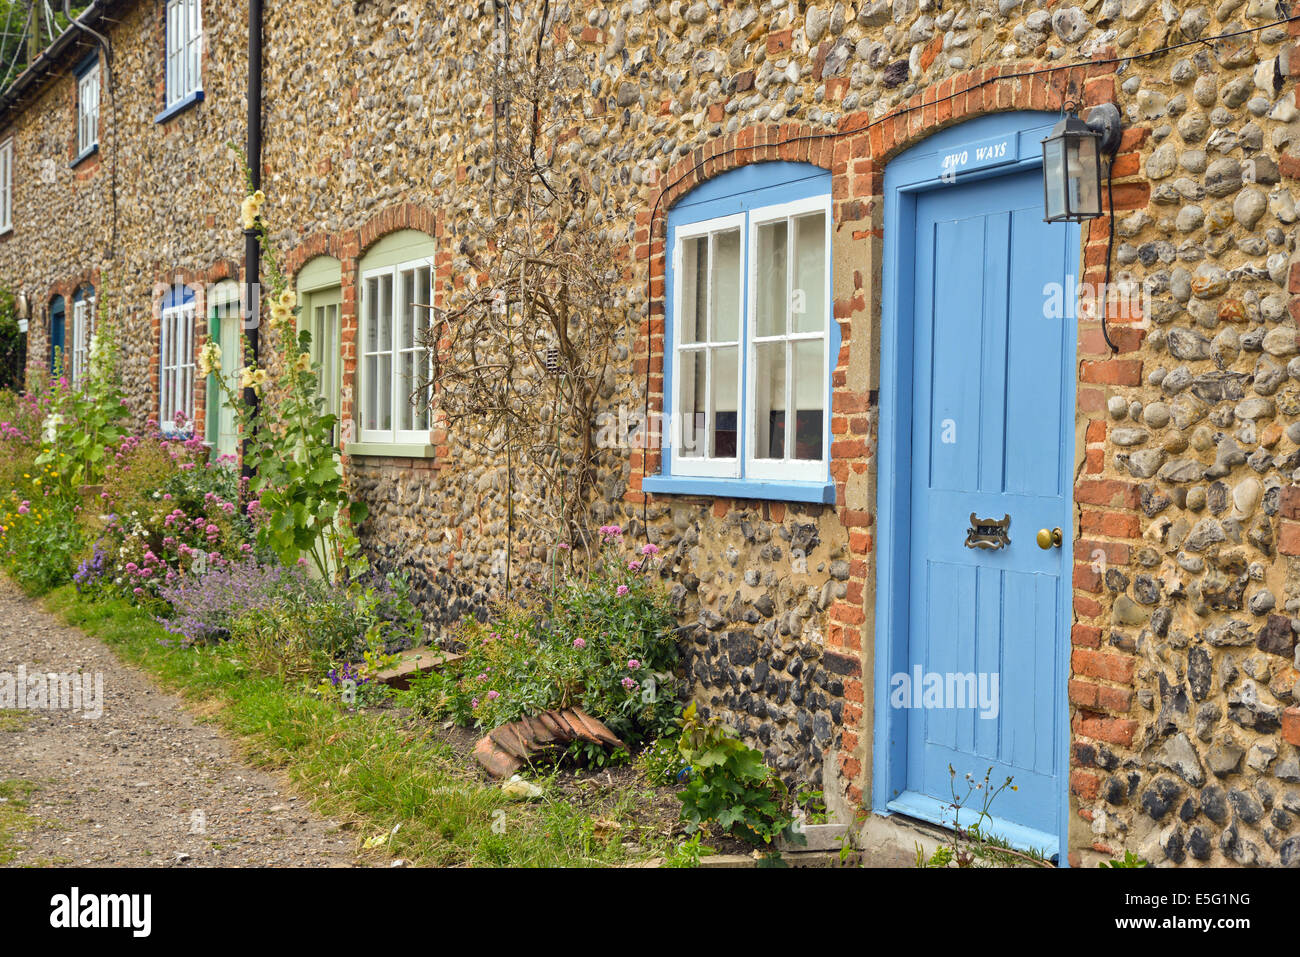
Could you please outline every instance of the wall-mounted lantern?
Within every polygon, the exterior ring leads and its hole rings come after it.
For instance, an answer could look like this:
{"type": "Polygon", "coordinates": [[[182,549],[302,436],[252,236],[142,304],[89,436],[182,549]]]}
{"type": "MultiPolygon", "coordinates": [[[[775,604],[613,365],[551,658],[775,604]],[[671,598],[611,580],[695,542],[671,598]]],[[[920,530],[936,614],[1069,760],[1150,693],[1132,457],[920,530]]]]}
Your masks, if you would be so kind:
{"type": "Polygon", "coordinates": [[[1101,217],[1102,157],[1112,158],[1118,148],[1121,136],[1120,111],[1112,104],[1103,104],[1091,110],[1087,121],[1081,120],[1071,108],[1042,142],[1045,197],[1045,221],[1050,223],[1082,221],[1101,217]]]}

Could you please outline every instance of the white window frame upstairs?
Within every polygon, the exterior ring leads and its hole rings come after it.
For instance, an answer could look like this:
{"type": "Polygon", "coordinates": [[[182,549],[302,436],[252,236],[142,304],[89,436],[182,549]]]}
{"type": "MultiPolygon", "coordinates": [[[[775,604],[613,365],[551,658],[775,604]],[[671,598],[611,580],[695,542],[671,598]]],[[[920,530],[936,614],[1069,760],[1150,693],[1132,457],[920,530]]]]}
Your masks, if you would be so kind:
{"type": "Polygon", "coordinates": [[[168,0],[165,13],[166,46],[165,50],[166,106],[170,108],[202,91],[202,39],[201,0],[168,0]]]}
{"type": "Polygon", "coordinates": [[[9,232],[13,227],[13,158],[14,154],[13,139],[9,137],[0,143],[0,233],[9,232]]]}
{"type": "Polygon", "coordinates": [[[98,146],[98,136],[100,105],[100,64],[96,61],[79,76],[77,81],[78,99],[77,128],[77,156],[84,156],[98,146]]]}
{"type": "Polygon", "coordinates": [[[674,284],[674,323],[672,373],[673,393],[670,426],[673,474],[695,476],[738,478],[740,474],[739,442],[745,419],[743,406],[741,353],[745,321],[743,297],[748,267],[748,253],[744,214],[734,214],[684,225],[677,229],[673,254],[674,284]],[[693,443],[708,443],[714,431],[715,413],[711,408],[714,356],[718,350],[733,348],[737,350],[735,386],[737,424],[737,455],[733,457],[716,457],[709,455],[684,455],[688,431],[693,443]],[[717,235],[734,231],[740,232],[741,245],[737,300],[740,311],[736,340],[714,340],[712,264],[717,235]],[[709,254],[706,330],[708,337],[706,342],[685,343],[683,332],[683,251],[686,241],[708,236],[709,254]],[[706,356],[704,399],[707,407],[702,430],[694,423],[687,431],[682,397],[685,384],[682,372],[682,356],[688,352],[706,356]]]}
{"type": "Polygon", "coordinates": [[[427,445],[430,441],[431,423],[427,403],[423,409],[410,402],[414,386],[399,371],[403,355],[413,355],[413,375],[422,375],[426,381],[432,376],[432,355],[418,343],[418,329],[427,329],[432,317],[430,308],[420,307],[432,305],[436,275],[433,257],[412,260],[395,265],[364,270],[361,274],[357,352],[358,364],[355,418],[360,443],[409,444],[427,445]],[[414,347],[408,348],[399,343],[400,318],[397,314],[397,304],[404,301],[408,282],[412,287],[412,328],[414,347]],[[388,403],[389,428],[370,428],[366,426],[371,404],[386,394],[388,403]],[[410,407],[412,429],[401,428],[399,412],[410,407]],[[428,285],[420,284],[419,272],[427,269],[428,285]],[[382,292],[386,284],[389,291],[386,300],[382,292]]]}
{"type": "Polygon", "coordinates": [[[71,382],[75,385],[80,385],[89,368],[90,338],[94,335],[95,325],[95,294],[92,292],[74,301],[72,311],[72,339],[70,373],[71,382]]]}
{"type": "Polygon", "coordinates": [[[161,322],[159,374],[159,429],[166,434],[192,433],[194,425],[195,344],[196,300],[191,299],[183,303],[163,308],[161,312],[161,322]],[[178,409],[184,413],[186,421],[185,429],[178,431],[173,423],[178,409]]]}

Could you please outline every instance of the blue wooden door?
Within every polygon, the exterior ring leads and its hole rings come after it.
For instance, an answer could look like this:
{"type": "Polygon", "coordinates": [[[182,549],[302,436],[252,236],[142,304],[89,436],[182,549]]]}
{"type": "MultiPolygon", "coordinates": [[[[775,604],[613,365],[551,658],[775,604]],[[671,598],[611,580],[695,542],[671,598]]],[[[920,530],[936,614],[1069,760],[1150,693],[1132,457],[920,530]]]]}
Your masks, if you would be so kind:
{"type": "MultiPolygon", "coordinates": [[[[1064,800],[1065,770],[1059,744],[1062,730],[1070,543],[1074,325],[1046,307],[1052,284],[1064,284],[1077,263],[1077,230],[1043,223],[1041,172],[1035,170],[931,189],[915,199],[910,536],[906,790],[889,806],[950,823],[954,768],[958,795],[966,793],[966,774],[981,782],[990,767],[995,788],[1010,775],[1017,790],[1006,790],[992,807],[996,830],[1018,843],[1055,849],[1064,800]],[[999,522],[1009,515],[1008,546],[986,549],[969,544],[972,517],[999,522]],[[1063,543],[1044,549],[1035,541],[1039,529],[1061,530],[1063,543]]],[[[997,538],[992,525],[975,538],[997,538]]],[[[966,804],[979,806],[979,792],[966,804]]],[[[975,818],[963,812],[962,825],[975,818]]]]}
{"type": "Polygon", "coordinates": [[[62,296],[58,296],[52,301],[50,313],[50,367],[52,372],[59,368],[66,374],[69,364],[69,358],[64,354],[65,348],[65,302],[62,296]]]}

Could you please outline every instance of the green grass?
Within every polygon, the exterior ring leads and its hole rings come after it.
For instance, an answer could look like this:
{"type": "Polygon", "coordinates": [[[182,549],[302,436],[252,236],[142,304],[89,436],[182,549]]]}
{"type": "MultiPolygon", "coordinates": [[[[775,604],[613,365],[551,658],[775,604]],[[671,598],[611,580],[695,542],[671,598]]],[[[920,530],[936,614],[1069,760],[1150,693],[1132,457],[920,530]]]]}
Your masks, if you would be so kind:
{"type": "Polygon", "coordinates": [[[162,684],[212,711],[215,721],[242,740],[249,762],[286,772],[322,814],[354,824],[363,861],[383,855],[422,865],[503,866],[580,866],[613,864],[627,858],[620,841],[603,833],[596,818],[566,801],[549,797],[526,804],[511,801],[464,766],[430,730],[392,710],[349,713],[338,705],[249,669],[230,646],[182,648],[159,643],[170,637],[147,613],[122,601],[87,602],[69,585],[48,594],[45,605],[68,622],[105,642],[123,659],[156,676],[162,684]]]}
{"type": "Polygon", "coordinates": [[[0,780],[0,866],[7,865],[13,861],[16,856],[13,843],[14,832],[29,830],[41,823],[37,819],[25,812],[27,805],[25,798],[38,788],[36,784],[20,779],[0,780]]]}

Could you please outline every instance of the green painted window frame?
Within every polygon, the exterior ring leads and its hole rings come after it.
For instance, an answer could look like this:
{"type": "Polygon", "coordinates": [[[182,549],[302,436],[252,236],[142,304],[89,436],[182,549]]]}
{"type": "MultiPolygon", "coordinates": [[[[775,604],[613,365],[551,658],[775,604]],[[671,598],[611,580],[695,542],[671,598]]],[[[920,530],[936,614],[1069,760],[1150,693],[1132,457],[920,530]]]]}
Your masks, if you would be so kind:
{"type": "MultiPolygon", "coordinates": [[[[230,280],[222,280],[213,288],[207,310],[207,336],[222,350],[224,375],[233,375],[235,370],[225,368],[224,355],[226,350],[222,332],[223,318],[229,319],[228,310],[234,307],[237,316],[242,314],[242,286],[230,280]]],[[[205,416],[205,441],[209,448],[213,462],[222,455],[239,455],[238,441],[233,450],[223,451],[220,447],[220,420],[224,403],[216,373],[210,373],[207,380],[205,416]]],[[[242,337],[243,322],[238,322],[236,334],[242,337]]]]}

